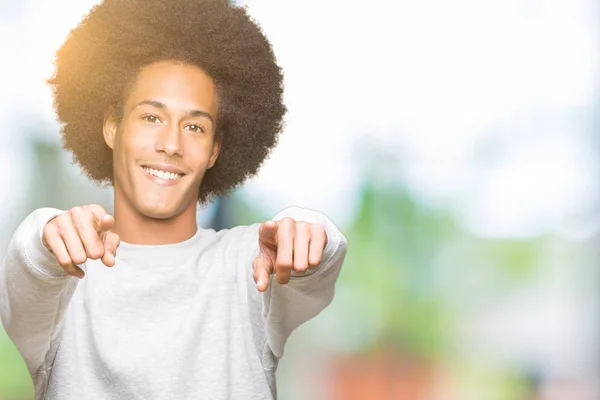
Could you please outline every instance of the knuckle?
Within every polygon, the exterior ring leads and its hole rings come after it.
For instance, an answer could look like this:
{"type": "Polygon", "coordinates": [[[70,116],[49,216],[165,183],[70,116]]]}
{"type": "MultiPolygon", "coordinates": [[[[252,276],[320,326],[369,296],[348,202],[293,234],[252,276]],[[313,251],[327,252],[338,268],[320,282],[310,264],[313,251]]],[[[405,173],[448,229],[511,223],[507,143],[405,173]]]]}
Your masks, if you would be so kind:
{"type": "Polygon", "coordinates": [[[92,213],[102,215],[107,213],[103,207],[101,205],[97,204],[89,204],[84,207],[92,213]]]}
{"type": "Polygon", "coordinates": [[[307,270],[308,269],[308,265],[306,264],[300,264],[295,267],[295,269],[298,271],[303,272],[307,270]]]}
{"type": "Polygon", "coordinates": [[[64,229],[70,225],[71,223],[71,219],[70,210],[69,212],[61,215],[54,219],[49,225],[55,226],[59,231],[64,229]]]}
{"type": "Polygon", "coordinates": [[[78,256],[73,256],[72,259],[73,263],[77,265],[85,263],[87,259],[85,256],[77,255],[78,256]]]}
{"type": "Polygon", "coordinates": [[[91,209],[84,207],[78,207],[77,216],[79,219],[86,223],[93,223],[95,219],[94,213],[93,213],[91,209]]]}
{"type": "Polygon", "coordinates": [[[72,218],[74,218],[82,214],[83,213],[83,209],[81,206],[78,206],[71,208],[68,213],[70,214],[72,218]]]}
{"type": "Polygon", "coordinates": [[[291,259],[280,259],[282,260],[278,260],[276,264],[276,268],[281,269],[289,269],[293,267],[293,264],[291,259]]]}
{"type": "Polygon", "coordinates": [[[325,227],[322,225],[316,224],[311,226],[311,231],[312,229],[313,234],[320,236],[325,237],[326,233],[325,227]]]}
{"type": "Polygon", "coordinates": [[[95,260],[99,259],[104,255],[104,251],[96,248],[94,249],[89,251],[87,255],[90,259],[95,260]]]}
{"type": "Polygon", "coordinates": [[[295,224],[295,220],[290,217],[286,217],[280,220],[281,226],[285,229],[289,229],[293,228],[295,224]]]}
{"type": "Polygon", "coordinates": [[[321,261],[321,257],[312,257],[309,261],[309,265],[312,267],[318,266],[319,265],[321,261]]]}
{"type": "Polygon", "coordinates": [[[106,241],[107,243],[112,245],[115,249],[119,247],[121,242],[119,237],[117,235],[113,234],[110,232],[107,233],[106,241]]]}
{"type": "Polygon", "coordinates": [[[297,223],[297,230],[301,233],[308,236],[309,235],[312,233],[312,229],[310,224],[308,223],[303,222],[301,223],[297,223]]]}
{"type": "Polygon", "coordinates": [[[56,220],[50,222],[43,227],[42,233],[44,237],[44,238],[48,239],[57,235],[58,232],[56,220]]]}
{"type": "Polygon", "coordinates": [[[45,226],[50,227],[55,227],[58,229],[62,229],[65,225],[71,218],[68,212],[64,214],[60,215],[53,220],[47,225],[45,226]]]}

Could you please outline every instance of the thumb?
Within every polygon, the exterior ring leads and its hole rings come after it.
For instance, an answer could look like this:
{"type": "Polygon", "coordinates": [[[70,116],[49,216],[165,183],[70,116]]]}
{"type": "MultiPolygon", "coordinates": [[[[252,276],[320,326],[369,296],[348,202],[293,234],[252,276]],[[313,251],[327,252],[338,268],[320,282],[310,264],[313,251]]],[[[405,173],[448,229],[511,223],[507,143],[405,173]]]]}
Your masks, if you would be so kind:
{"type": "Polygon", "coordinates": [[[275,221],[270,220],[265,222],[260,226],[259,233],[259,242],[270,245],[277,245],[278,225],[275,221]]]}

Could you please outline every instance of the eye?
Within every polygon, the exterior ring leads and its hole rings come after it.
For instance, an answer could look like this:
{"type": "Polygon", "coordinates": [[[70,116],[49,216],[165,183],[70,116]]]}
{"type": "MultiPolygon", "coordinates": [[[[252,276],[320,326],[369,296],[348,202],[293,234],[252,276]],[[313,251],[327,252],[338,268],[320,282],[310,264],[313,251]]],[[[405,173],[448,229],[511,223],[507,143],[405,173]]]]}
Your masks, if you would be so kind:
{"type": "Polygon", "coordinates": [[[192,124],[185,127],[185,128],[193,132],[199,133],[203,133],[205,132],[204,128],[198,125],[192,124]]]}
{"type": "Polygon", "coordinates": [[[142,116],[142,119],[147,122],[153,124],[160,122],[161,122],[158,116],[151,114],[146,114],[142,116]]]}

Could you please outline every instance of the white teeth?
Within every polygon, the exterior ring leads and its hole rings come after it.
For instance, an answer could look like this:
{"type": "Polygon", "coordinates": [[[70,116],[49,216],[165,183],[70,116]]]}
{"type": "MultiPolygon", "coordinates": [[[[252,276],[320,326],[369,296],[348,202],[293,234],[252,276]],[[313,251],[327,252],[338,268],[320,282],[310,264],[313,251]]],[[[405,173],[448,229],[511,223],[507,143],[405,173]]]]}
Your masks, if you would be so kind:
{"type": "Polygon", "coordinates": [[[182,175],[175,173],[159,170],[154,169],[152,168],[144,167],[144,170],[149,174],[165,180],[175,180],[179,179],[182,175]]]}

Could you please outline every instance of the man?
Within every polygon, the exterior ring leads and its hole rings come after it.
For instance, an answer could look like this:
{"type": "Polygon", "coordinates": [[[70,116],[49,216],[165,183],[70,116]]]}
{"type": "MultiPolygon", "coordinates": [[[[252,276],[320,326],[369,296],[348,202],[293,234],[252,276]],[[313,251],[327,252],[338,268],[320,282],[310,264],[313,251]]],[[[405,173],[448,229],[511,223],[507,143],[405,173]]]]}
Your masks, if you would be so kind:
{"type": "Polygon", "coordinates": [[[57,53],[55,74],[51,81],[65,146],[92,180],[114,185],[114,217],[96,204],[66,210],[40,209],[28,216],[15,232],[0,271],[0,313],[2,324],[21,353],[34,380],[37,399],[276,399],[275,371],[288,337],[296,327],[318,314],[332,301],[335,282],[346,254],[346,239],[324,214],[291,206],[267,222],[217,232],[196,226],[196,205],[233,189],[255,173],[277,141],[285,111],[282,101],[282,75],[268,42],[246,11],[223,0],[105,0],[80,23],[57,53]]]}

